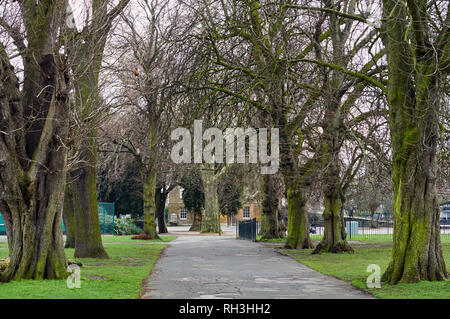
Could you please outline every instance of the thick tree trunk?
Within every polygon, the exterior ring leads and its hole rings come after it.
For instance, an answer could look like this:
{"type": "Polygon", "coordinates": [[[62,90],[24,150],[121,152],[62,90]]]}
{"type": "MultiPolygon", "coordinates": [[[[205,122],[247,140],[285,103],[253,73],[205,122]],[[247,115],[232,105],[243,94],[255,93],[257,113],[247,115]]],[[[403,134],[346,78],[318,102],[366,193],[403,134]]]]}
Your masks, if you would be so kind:
{"type": "Polygon", "coordinates": [[[23,91],[19,91],[20,86],[3,45],[0,44],[0,206],[6,225],[10,255],[10,262],[0,278],[4,282],[16,279],[61,279],[67,277],[62,228],[62,211],[66,173],[68,122],[69,107],[68,102],[67,74],[65,74],[64,66],[59,64],[63,57],[55,56],[56,30],[59,30],[59,22],[62,17],[64,7],[63,3],[50,2],[24,3],[21,7],[21,15],[25,29],[27,46],[24,56],[23,91]]]}
{"type": "Polygon", "coordinates": [[[324,234],[323,238],[316,248],[313,253],[328,252],[336,253],[345,252],[353,252],[353,249],[349,245],[346,239],[345,223],[342,203],[339,197],[327,195],[324,198],[324,210],[323,214],[324,222],[324,234]]]}
{"type": "Polygon", "coordinates": [[[286,193],[288,209],[288,233],[285,248],[296,249],[305,249],[314,248],[309,233],[309,227],[308,214],[306,208],[305,187],[305,183],[311,171],[310,166],[312,162],[310,162],[300,169],[297,157],[292,147],[292,142],[286,124],[286,116],[281,116],[278,122],[279,126],[280,140],[281,173],[282,173],[286,189],[286,193]]]}
{"type": "Polygon", "coordinates": [[[303,196],[303,190],[298,187],[294,187],[291,185],[287,185],[286,189],[287,193],[288,213],[288,231],[287,240],[285,246],[286,248],[297,249],[308,249],[313,248],[313,245],[309,235],[309,225],[308,214],[306,208],[306,200],[303,196]]]}
{"type": "Polygon", "coordinates": [[[387,48],[388,72],[388,97],[392,146],[393,164],[392,168],[394,192],[394,235],[391,261],[382,279],[392,284],[415,282],[422,280],[443,280],[447,278],[447,271],[442,252],[440,239],[439,208],[435,184],[437,171],[436,153],[439,136],[439,109],[443,99],[443,82],[449,70],[439,69],[440,64],[448,58],[448,42],[445,38],[432,45],[428,28],[422,26],[428,18],[424,2],[410,2],[406,5],[398,5],[397,1],[383,0],[383,13],[385,20],[386,36],[383,40],[387,48]],[[424,42],[413,47],[404,36],[411,25],[415,38],[424,42]],[[447,50],[439,50],[440,45],[447,45],[447,50]]]}
{"type": "MultiPolygon", "coordinates": [[[[29,151],[32,151],[35,161],[25,168],[20,163],[25,153],[25,145],[15,144],[23,142],[19,136],[14,136],[21,127],[17,128],[13,126],[14,121],[22,120],[13,116],[21,115],[17,87],[13,80],[12,69],[6,63],[6,58],[1,56],[0,75],[7,74],[6,80],[0,87],[0,123],[7,124],[1,129],[10,133],[0,137],[0,208],[3,214],[7,229],[10,254],[10,263],[1,276],[0,280],[6,282],[15,279],[58,279],[67,277],[62,228],[62,213],[66,172],[67,149],[64,145],[68,132],[67,107],[68,101],[64,77],[56,69],[53,55],[42,57],[45,62],[40,64],[47,76],[42,76],[44,82],[51,81],[53,88],[49,88],[50,92],[42,93],[50,98],[42,108],[47,110],[48,115],[42,128],[40,141],[35,145],[35,138],[30,137],[29,151]],[[19,157],[15,152],[22,148],[23,152],[19,152],[19,157]]],[[[39,85],[40,81],[34,84],[39,85]]]]}
{"type": "Polygon", "coordinates": [[[202,214],[200,213],[193,213],[193,223],[190,228],[189,231],[201,231],[202,221],[202,214]]]}
{"type": "Polygon", "coordinates": [[[278,191],[275,184],[276,180],[274,175],[264,175],[262,178],[262,190],[261,192],[263,197],[262,204],[262,211],[261,232],[260,230],[261,239],[266,239],[281,238],[279,223],[279,202],[278,191]]]}
{"type": "Polygon", "coordinates": [[[324,210],[323,214],[324,222],[324,236],[316,248],[313,253],[319,253],[323,251],[335,253],[346,252],[354,252],[348,243],[346,239],[345,223],[344,219],[342,198],[340,182],[340,171],[338,154],[339,144],[339,135],[337,132],[338,128],[337,125],[333,128],[324,128],[325,141],[322,150],[322,162],[323,178],[324,210]]]}
{"type": "Polygon", "coordinates": [[[205,208],[202,214],[202,221],[201,232],[206,233],[221,233],[220,218],[219,207],[217,193],[217,183],[216,179],[214,175],[214,164],[205,164],[203,169],[201,169],[201,174],[203,182],[205,195],[205,208]]]}
{"type": "Polygon", "coordinates": [[[402,167],[394,165],[394,178],[395,182],[394,191],[394,236],[391,262],[383,278],[390,283],[405,282],[417,282],[421,280],[442,280],[447,278],[447,269],[443,258],[440,239],[439,208],[434,182],[427,177],[429,167],[434,164],[430,163],[430,157],[418,157],[411,155],[415,158],[420,159],[420,163],[410,163],[402,167]]]}

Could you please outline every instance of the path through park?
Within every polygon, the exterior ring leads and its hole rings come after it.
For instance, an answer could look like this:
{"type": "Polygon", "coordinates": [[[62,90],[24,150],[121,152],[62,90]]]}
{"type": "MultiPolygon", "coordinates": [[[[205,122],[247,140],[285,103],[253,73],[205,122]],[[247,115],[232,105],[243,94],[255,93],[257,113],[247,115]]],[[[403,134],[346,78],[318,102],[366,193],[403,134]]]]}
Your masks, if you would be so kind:
{"type": "Polygon", "coordinates": [[[188,236],[180,236],[170,244],[154,267],[153,271],[143,290],[143,298],[187,298],[191,299],[202,298],[265,298],[269,299],[278,298],[371,298],[369,295],[353,287],[350,283],[321,274],[297,262],[291,258],[280,254],[274,249],[261,244],[242,240],[237,240],[231,236],[188,236]]]}

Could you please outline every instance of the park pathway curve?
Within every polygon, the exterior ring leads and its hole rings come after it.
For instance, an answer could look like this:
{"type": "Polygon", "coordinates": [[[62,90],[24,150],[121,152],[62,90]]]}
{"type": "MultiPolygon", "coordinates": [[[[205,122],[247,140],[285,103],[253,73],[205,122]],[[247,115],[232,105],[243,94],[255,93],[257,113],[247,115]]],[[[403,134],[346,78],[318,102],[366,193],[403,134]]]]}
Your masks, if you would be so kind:
{"type": "Polygon", "coordinates": [[[321,274],[297,262],[291,258],[280,254],[274,249],[261,244],[242,240],[237,240],[230,236],[179,236],[176,240],[172,241],[155,265],[152,273],[144,285],[142,298],[172,298],[176,299],[229,298],[245,298],[252,299],[265,298],[270,299],[285,298],[371,298],[368,294],[351,286],[349,282],[344,281],[321,274]]]}

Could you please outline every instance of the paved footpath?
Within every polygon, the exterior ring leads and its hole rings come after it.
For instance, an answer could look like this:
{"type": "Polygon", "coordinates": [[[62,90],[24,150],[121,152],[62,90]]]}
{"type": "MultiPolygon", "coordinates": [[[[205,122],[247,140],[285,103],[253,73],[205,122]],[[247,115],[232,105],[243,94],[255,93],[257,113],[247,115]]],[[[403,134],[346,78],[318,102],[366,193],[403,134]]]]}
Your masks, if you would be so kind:
{"type": "Polygon", "coordinates": [[[280,254],[274,249],[261,244],[237,239],[229,236],[180,236],[170,244],[156,264],[151,275],[144,288],[142,298],[173,298],[177,299],[228,298],[247,298],[251,299],[264,298],[270,299],[284,298],[371,298],[369,295],[355,288],[348,282],[324,275],[301,264],[289,257],[280,254]]]}

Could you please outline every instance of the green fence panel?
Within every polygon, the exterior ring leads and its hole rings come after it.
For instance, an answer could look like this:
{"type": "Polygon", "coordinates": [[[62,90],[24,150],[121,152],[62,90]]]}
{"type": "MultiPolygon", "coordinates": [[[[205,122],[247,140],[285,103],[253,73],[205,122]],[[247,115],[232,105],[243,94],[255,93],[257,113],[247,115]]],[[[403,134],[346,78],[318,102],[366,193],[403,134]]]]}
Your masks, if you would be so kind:
{"type": "MultiPolygon", "coordinates": [[[[101,234],[115,234],[115,218],[114,214],[115,208],[115,203],[98,202],[98,209],[99,219],[101,234]]],[[[0,235],[6,235],[6,232],[3,220],[0,213],[0,235]]],[[[63,232],[65,232],[65,226],[63,221],[63,232]]]]}
{"type": "Polygon", "coordinates": [[[100,226],[101,234],[114,234],[115,224],[115,218],[114,213],[115,207],[114,203],[99,202],[98,205],[99,222],[100,226]]]}
{"type": "Polygon", "coordinates": [[[6,231],[2,217],[1,212],[0,214],[0,235],[6,235],[6,231]]]}

